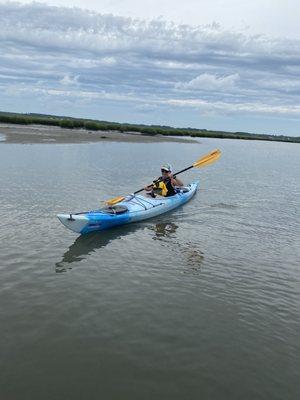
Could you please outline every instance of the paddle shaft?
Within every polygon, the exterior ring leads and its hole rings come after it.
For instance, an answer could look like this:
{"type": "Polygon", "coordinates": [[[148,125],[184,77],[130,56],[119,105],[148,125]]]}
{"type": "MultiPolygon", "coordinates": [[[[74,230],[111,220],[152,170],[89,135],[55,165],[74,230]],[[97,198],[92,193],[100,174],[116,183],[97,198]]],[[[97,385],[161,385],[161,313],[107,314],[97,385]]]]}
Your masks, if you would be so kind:
{"type": "MultiPolygon", "coordinates": [[[[192,168],[198,168],[206,166],[214,162],[220,157],[221,153],[221,151],[217,149],[199,159],[192,165],[177,172],[172,176],[176,177],[175,176],[192,168]]],[[[124,200],[126,198],[122,196],[118,197],[107,201],[105,202],[109,205],[113,205],[118,203],[124,200]]],[[[154,186],[154,184],[155,184],[162,181],[163,177],[161,175],[158,179],[154,180],[152,184],[148,185],[148,187],[154,186]]],[[[133,193],[133,195],[137,194],[144,190],[144,188],[141,188],[133,193]]]]}
{"type": "MultiPolygon", "coordinates": [[[[193,165],[191,166],[190,166],[186,168],[175,173],[174,176],[176,176],[194,167],[193,165]]],[[[150,185],[148,186],[153,186],[153,184],[157,183],[163,180],[162,176],[161,176],[150,185]]],[[[134,194],[136,194],[141,192],[145,189],[143,187],[142,189],[138,189],[140,190],[134,192],[134,194]]]]}

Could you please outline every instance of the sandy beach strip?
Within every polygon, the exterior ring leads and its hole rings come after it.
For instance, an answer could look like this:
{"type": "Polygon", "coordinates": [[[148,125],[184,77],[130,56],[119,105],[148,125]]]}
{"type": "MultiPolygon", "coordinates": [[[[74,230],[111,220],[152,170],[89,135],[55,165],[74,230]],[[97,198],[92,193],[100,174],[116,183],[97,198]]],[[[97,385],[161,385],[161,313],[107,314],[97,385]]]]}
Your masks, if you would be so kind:
{"type": "Polygon", "coordinates": [[[149,135],[133,132],[128,132],[124,133],[115,131],[91,131],[83,129],[68,129],[54,126],[36,125],[20,125],[0,123],[0,144],[64,144],[85,143],[102,142],[107,141],[142,143],[167,142],[198,143],[200,142],[190,138],[181,138],[169,136],[155,135],[149,135]]]}

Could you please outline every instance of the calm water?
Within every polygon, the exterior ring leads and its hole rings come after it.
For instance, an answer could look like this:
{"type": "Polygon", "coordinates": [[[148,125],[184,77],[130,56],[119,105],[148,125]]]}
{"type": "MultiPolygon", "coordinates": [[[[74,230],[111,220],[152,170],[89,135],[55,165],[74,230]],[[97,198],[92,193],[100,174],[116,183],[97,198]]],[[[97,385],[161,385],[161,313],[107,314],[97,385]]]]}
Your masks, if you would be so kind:
{"type": "Polygon", "coordinates": [[[300,146],[295,144],[204,139],[198,144],[169,143],[147,144],[108,143],[72,145],[0,145],[0,267],[1,281],[0,398],[4,400],[113,399],[188,399],[300,399],[300,226],[299,204],[300,186],[300,146]],[[55,217],[58,212],[96,209],[103,199],[137,190],[156,176],[162,161],[170,161],[179,170],[214,148],[221,148],[224,156],[214,165],[201,170],[194,170],[182,176],[185,182],[201,177],[201,189],[192,201],[179,210],[156,219],[102,233],[80,237],[63,227],[55,217]]]}

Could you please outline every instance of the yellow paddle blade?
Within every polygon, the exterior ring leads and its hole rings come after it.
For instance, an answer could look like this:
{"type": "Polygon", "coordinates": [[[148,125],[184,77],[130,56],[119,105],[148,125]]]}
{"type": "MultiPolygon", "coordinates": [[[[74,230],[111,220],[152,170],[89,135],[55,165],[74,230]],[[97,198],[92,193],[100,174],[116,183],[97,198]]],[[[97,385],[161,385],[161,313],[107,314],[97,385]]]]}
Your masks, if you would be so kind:
{"type": "Polygon", "coordinates": [[[124,197],[121,196],[105,201],[106,204],[110,206],[114,205],[124,200],[126,198],[124,197]]]}
{"type": "Polygon", "coordinates": [[[204,156],[198,160],[193,164],[193,167],[198,168],[200,168],[209,165],[213,163],[219,159],[221,155],[221,151],[218,149],[215,150],[204,156]]]}

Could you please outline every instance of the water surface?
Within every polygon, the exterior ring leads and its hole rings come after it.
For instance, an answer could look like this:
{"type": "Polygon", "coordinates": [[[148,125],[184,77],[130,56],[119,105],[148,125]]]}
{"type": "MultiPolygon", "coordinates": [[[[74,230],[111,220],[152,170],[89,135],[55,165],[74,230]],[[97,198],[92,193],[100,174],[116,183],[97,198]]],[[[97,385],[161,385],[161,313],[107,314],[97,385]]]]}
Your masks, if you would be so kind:
{"type": "Polygon", "coordinates": [[[1,222],[0,233],[1,313],[0,366],[1,400],[30,399],[199,399],[299,399],[300,316],[299,222],[300,167],[299,144],[204,139],[198,144],[166,143],[153,144],[109,143],[67,145],[0,145],[0,180],[1,222]],[[171,162],[178,171],[214,148],[220,148],[224,155],[215,165],[199,170],[193,170],[182,176],[185,182],[200,178],[200,190],[191,202],[171,213],[149,221],[79,237],[62,226],[55,216],[58,212],[81,211],[97,208],[102,200],[139,189],[158,175],[161,162],[171,162]]]}

